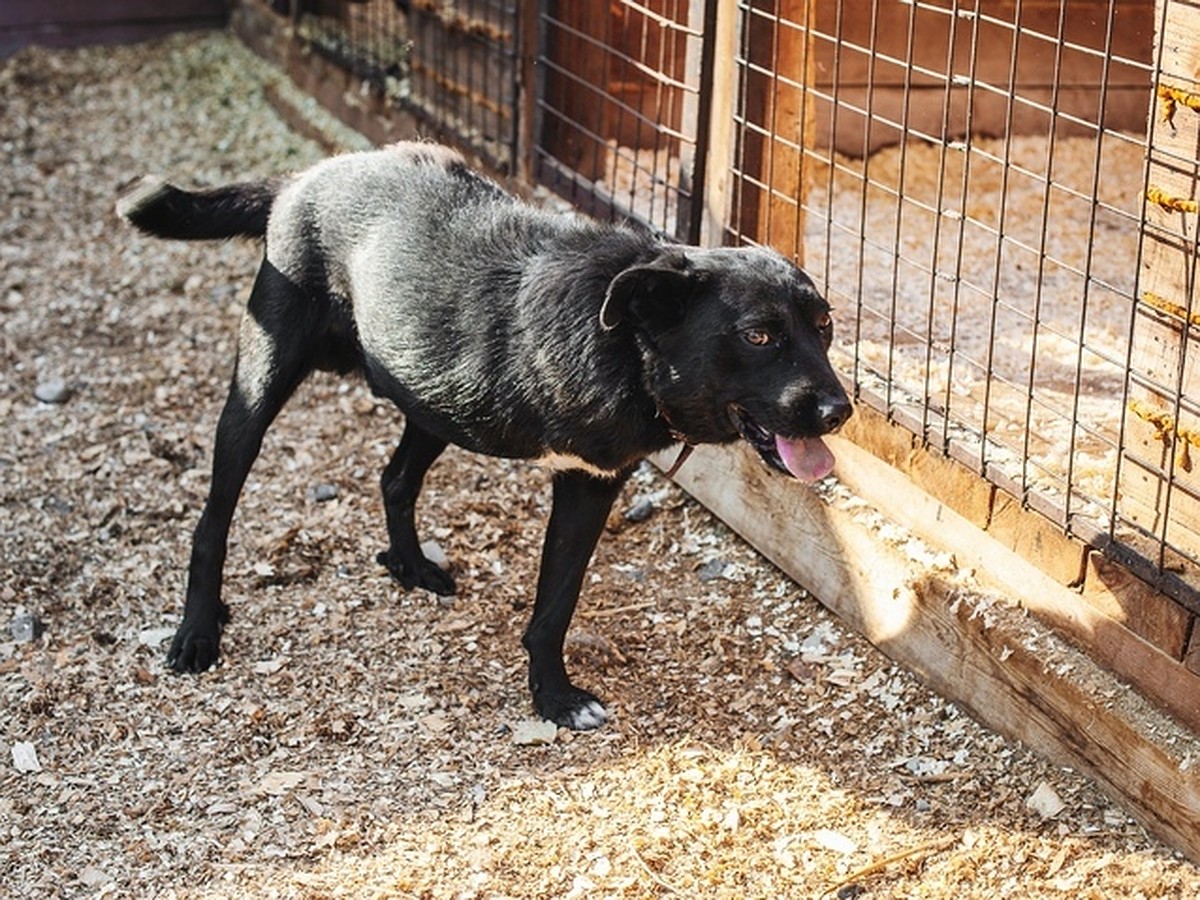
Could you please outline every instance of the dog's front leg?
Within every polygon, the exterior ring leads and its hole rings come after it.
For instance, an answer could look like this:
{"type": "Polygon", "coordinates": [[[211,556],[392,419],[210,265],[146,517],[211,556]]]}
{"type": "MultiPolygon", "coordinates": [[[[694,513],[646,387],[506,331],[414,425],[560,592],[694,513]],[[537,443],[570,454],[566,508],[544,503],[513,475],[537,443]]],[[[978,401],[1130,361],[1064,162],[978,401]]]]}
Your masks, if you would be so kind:
{"type": "Polygon", "coordinates": [[[563,657],[564,638],[577,602],[584,574],[612,506],[628,474],[604,479],[578,470],[556,472],[554,477],[552,509],[544,544],[533,616],[522,641],[530,656],[529,681],[536,710],[543,718],[576,730],[595,728],[607,721],[607,714],[598,697],[572,685],[566,673],[563,657]]]}

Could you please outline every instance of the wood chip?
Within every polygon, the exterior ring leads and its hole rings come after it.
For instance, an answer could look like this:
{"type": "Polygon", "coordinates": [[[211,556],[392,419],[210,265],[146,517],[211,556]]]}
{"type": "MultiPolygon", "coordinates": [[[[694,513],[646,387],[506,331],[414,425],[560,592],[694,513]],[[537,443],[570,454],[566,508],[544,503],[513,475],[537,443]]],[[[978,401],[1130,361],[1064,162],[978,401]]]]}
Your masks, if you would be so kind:
{"type": "Polygon", "coordinates": [[[41,766],[35,746],[30,742],[23,741],[13,744],[11,750],[13,765],[19,773],[35,773],[41,771],[41,766]]]}
{"type": "Polygon", "coordinates": [[[513,725],[512,734],[513,743],[522,746],[533,746],[554,744],[558,734],[558,726],[552,721],[540,720],[524,720],[513,725]]]}

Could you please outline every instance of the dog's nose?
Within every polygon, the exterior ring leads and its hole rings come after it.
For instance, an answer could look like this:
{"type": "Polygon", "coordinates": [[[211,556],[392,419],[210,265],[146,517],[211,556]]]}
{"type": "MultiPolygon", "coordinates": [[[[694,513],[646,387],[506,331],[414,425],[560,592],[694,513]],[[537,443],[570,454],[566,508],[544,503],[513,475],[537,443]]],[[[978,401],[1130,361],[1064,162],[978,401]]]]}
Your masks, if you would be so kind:
{"type": "Polygon", "coordinates": [[[818,408],[818,415],[823,426],[827,432],[837,431],[850,417],[852,413],[852,407],[847,398],[836,398],[838,399],[827,400],[821,403],[818,408]]]}

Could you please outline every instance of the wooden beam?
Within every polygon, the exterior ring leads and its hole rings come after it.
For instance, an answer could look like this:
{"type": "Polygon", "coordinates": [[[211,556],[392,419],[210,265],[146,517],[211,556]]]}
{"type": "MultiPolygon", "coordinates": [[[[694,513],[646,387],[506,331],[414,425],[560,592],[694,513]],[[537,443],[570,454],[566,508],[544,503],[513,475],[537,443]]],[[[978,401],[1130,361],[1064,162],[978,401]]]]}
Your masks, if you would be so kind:
{"type": "Polygon", "coordinates": [[[752,2],[743,14],[743,51],[747,61],[743,74],[743,114],[751,127],[740,129],[741,195],[736,205],[734,228],[741,235],[771,246],[784,255],[803,263],[804,201],[809,179],[808,169],[802,165],[804,152],[811,147],[815,136],[814,103],[810,92],[815,79],[811,29],[815,23],[816,0],[781,0],[777,3],[752,2]]]}
{"type": "Polygon", "coordinates": [[[960,568],[974,570],[982,582],[1009,597],[1084,650],[1091,658],[1132,682],[1151,699],[1200,735],[1200,680],[1183,666],[1177,656],[1171,657],[1127,628],[1123,616],[1106,614],[1103,609],[1121,609],[1122,598],[1106,592],[1102,580],[1090,582],[1087,603],[1079,592],[1056,580],[1013,549],[970,524],[966,519],[913,484],[910,480],[845,439],[830,438],[838,462],[838,476],[851,489],[868,500],[879,512],[910,530],[930,544],[953,554],[960,568]]]}
{"type": "Polygon", "coordinates": [[[520,181],[531,185],[537,182],[534,172],[536,149],[542,143],[542,119],[540,111],[540,101],[544,92],[545,69],[539,65],[539,59],[544,49],[541,18],[543,5],[541,0],[520,0],[518,18],[519,89],[518,94],[518,143],[515,173],[520,181]]]}
{"type": "MultiPolygon", "coordinates": [[[[698,448],[676,477],[683,487],[885,653],[992,729],[1022,742],[1056,762],[1085,772],[1153,833],[1200,863],[1200,772],[1183,764],[1200,753],[1196,737],[1144,702],[1126,686],[1022,612],[1015,601],[1041,594],[1040,605],[1077,633],[1099,628],[1128,655],[1117,664],[1152,666],[1151,681],[1165,685],[1181,672],[1192,679],[1179,690],[1195,697],[1189,708],[1192,728],[1200,724],[1200,682],[1182,666],[1117,626],[1116,630],[1075,595],[972,526],[879,461],[845,441],[832,439],[840,479],[864,490],[859,503],[852,494],[824,499],[820,492],[777,476],[742,446],[698,448]],[[882,537],[875,517],[898,511],[911,522],[925,521],[926,531],[957,540],[966,532],[973,544],[953,551],[959,570],[974,566],[982,577],[990,573],[1008,589],[998,595],[972,586],[972,579],[934,570],[903,547],[882,537]]],[[[669,466],[669,450],[657,462],[669,466]]]]}
{"type": "Polygon", "coordinates": [[[172,0],[167,4],[159,0],[110,0],[106,3],[99,3],[94,0],[5,0],[0,6],[0,26],[52,23],[59,26],[78,25],[91,26],[105,24],[175,20],[203,19],[220,22],[228,15],[226,0],[172,0]]]}
{"type": "Polygon", "coordinates": [[[129,43],[167,35],[178,31],[221,28],[229,18],[225,0],[180,0],[174,3],[163,3],[159,0],[116,0],[110,3],[87,2],[83,0],[0,0],[0,59],[27,45],[59,47],[129,43]]]}
{"type": "Polygon", "coordinates": [[[716,41],[709,121],[709,141],[707,150],[704,196],[695,200],[704,204],[704,213],[701,224],[700,243],[706,246],[719,246],[724,243],[731,207],[730,189],[736,142],[734,112],[738,86],[737,57],[738,0],[717,0],[716,33],[708,38],[716,41]]]}

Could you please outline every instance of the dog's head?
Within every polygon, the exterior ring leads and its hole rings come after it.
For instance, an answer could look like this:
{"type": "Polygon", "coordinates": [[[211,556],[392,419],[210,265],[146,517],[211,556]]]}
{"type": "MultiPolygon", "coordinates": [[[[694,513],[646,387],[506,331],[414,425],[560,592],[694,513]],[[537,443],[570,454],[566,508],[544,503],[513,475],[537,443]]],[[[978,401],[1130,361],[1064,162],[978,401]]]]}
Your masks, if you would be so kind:
{"type": "Polygon", "coordinates": [[[649,387],[670,427],[688,443],[724,443],[743,437],[771,467],[806,481],[816,481],[830,472],[834,459],[820,437],[837,429],[851,416],[851,402],[827,359],[833,328],[829,307],[804,272],[772,251],[754,248],[705,249],[670,247],[649,262],[626,269],[611,281],[600,315],[603,329],[632,329],[642,349],[649,387]]]}

